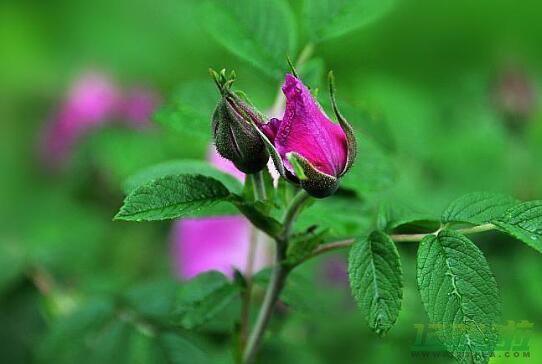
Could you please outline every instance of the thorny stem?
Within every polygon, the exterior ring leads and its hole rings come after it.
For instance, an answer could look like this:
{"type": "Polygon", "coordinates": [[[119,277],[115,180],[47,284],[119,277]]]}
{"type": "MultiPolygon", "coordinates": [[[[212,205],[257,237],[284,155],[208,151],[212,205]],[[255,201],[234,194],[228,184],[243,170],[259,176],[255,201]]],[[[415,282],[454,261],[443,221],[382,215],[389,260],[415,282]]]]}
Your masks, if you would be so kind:
{"type": "MultiPolygon", "coordinates": [[[[348,247],[354,243],[355,239],[348,239],[322,245],[313,251],[305,260],[332,251],[348,247]]],[[[440,230],[440,229],[435,232],[424,234],[395,234],[389,236],[396,242],[418,242],[422,240],[427,236],[437,234],[440,230]]],[[[490,223],[485,224],[467,228],[457,229],[456,231],[463,234],[470,234],[489,231],[495,229],[495,225],[490,223]]],[[[299,262],[299,264],[303,262],[299,262]]]]}
{"type": "Polygon", "coordinates": [[[283,220],[283,232],[276,241],[276,258],[271,279],[266,292],[263,303],[253,330],[249,338],[243,357],[243,363],[248,364],[253,363],[262,338],[273,312],[275,305],[282,290],[290,269],[283,264],[286,257],[286,252],[289,238],[293,224],[300,210],[309,199],[311,197],[302,189],[292,200],[285,212],[283,220]]]}

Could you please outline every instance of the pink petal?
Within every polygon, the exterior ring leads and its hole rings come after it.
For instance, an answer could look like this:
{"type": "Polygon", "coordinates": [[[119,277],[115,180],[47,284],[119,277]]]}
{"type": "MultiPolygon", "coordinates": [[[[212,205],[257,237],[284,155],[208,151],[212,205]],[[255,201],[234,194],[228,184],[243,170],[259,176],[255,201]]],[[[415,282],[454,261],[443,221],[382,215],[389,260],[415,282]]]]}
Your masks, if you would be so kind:
{"type": "Polygon", "coordinates": [[[160,96],[156,92],[151,89],[138,87],[129,90],[120,105],[120,117],[130,125],[136,128],[143,128],[150,125],[150,120],[152,115],[159,105],[161,100],[160,96]]]}
{"type": "Polygon", "coordinates": [[[268,127],[272,133],[279,123],[274,142],[277,150],[283,159],[286,167],[293,173],[292,167],[285,156],[290,152],[296,152],[304,157],[321,172],[337,177],[345,169],[347,158],[347,144],[346,137],[341,127],[330,120],[316,102],[308,89],[294,76],[288,74],[282,89],[286,97],[286,108],[284,116],[280,122],[274,121],[268,127]]]}
{"type": "MultiPolygon", "coordinates": [[[[181,220],[175,223],[173,233],[173,252],[175,266],[178,276],[184,279],[189,279],[200,273],[211,270],[217,270],[229,277],[233,277],[234,267],[244,273],[247,268],[247,258],[249,253],[250,235],[250,224],[244,217],[236,216],[223,216],[221,217],[193,218],[181,220]]],[[[266,247],[260,243],[256,248],[255,263],[251,271],[256,272],[266,266],[266,247]]]]}
{"type": "Polygon", "coordinates": [[[72,120],[81,126],[88,126],[102,123],[112,118],[117,110],[120,99],[120,92],[112,80],[106,74],[95,72],[83,74],[76,80],[69,93],[68,98],[61,111],[62,114],[66,113],[73,116],[72,120]]]}

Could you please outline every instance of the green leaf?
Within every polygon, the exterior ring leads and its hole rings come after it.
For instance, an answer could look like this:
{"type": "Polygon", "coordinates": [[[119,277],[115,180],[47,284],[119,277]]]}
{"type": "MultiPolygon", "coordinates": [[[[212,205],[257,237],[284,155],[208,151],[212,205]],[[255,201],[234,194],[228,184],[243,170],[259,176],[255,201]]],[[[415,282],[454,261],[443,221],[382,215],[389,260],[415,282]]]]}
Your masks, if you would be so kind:
{"type": "Polygon", "coordinates": [[[212,178],[199,175],[179,175],[175,176],[167,176],[153,181],[136,189],[125,198],[124,203],[115,219],[129,221],[148,221],[170,219],[186,216],[205,207],[211,206],[230,197],[230,193],[222,183],[212,178]]]}
{"type": "Polygon", "coordinates": [[[132,192],[137,188],[149,183],[157,179],[172,175],[191,174],[196,174],[209,177],[219,181],[230,191],[234,193],[240,193],[242,189],[241,183],[231,175],[219,170],[207,162],[198,160],[172,160],[155,165],[142,170],[125,181],[124,186],[124,191],[128,194],[132,192]]]}
{"type": "Polygon", "coordinates": [[[268,215],[269,205],[266,203],[259,201],[252,203],[246,201],[237,196],[231,200],[242,214],[256,227],[272,237],[277,237],[283,227],[278,221],[271,216],[268,215]]]}
{"type": "Polygon", "coordinates": [[[430,235],[423,239],[419,247],[417,257],[417,278],[420,294],[431,324],[436,325],[439,338],[449,351],[462,363],[487,362],[497,340],[496,325],[500,324],[500,296],[495,279],[483,254],[470,240],[461,234],[450,230],[443,230],[437,236],[430,235]]]}
{"type": "Polygon", "coordinates": [[[223,274],[215,271],[211,271],[199,275],[194,278],[181,287],[178,297],[175,313],[175,321],[185,328],[190,329],[200,326],[212,319],[226,308],[238,294],[240,287],[231,283],[223,274]]]}
{"type": "Polygon", "coordinates": [[[167,104],[162,107],[154,114],[153,119],[159,124],[184,136],[195,137],[201,141],[209,141],[211,138],[211,116],[217,103],[219,95],[213,83],[209,81],[194,81],[182,85],[167,104]]]}
{"type": "Polygon", "coordinates": [[[327,233],[327,229],[316,233],[310,229],[309,231],[298,235],[295,235],[290,239],[287,250],[287,264],[295,265],[309,256],[314,250],[317,247],[321,244],[324,243],[324,239],[327,233]]]}
{"type": "Polygon", "coordinates": [[[348,271],[353,296],[357,302],[359,308],[369,323],[369,327],[379,335],[384,335],[393,325],[396,321],[401,307],[402,291],[402,272],[398,252],[391,238],[383,232],[375,231],[366,238],[357,240],[350,251],[348,271]]]}
{"type": "Polygon", "coordinates": [[[318,42],[338,37],[358,29],[371,23],[379,19],[389,11],[398,0],[305,0],[303,11],[307,22],[306,26],[311,38],[314,42],[318,42]]]}
{"type": "Polygon", "coordinates": [[[515,237],[534,249],[542,253],[542,200],[521,203],[508,209],[502,217],[492,222],[501,230],[515,237]]]}
{"type": "Polygon", "coordinates": [[[273,78],[281,79],[286,69],[286,55],[293,55],[295,51],[296,35],[295,19],[287,2],[283,0],[214,0],[204,2],[202,9],[202,22],[208,32],[223,46],[236,55],[273,78]]]}
{"type": "Polygon", "coordinates": [[[166,363],[177,364],[210,364],[211,361],[205,352],[200,348],[190,341],[183,337],[172,333],[164,333],[158,338],[160,347],[161,347],[167,360],[165,360],[166,363]]]}
{"type": "Polygon", "coordinates": [[[505,194],[486,192],[479,192],[465,195],[452,202],[442,214],[442,220],[444,223],[453,222],[464,222],[474,224],[481,224],[488,223],[504,215],[508,208],[516,204],[517,200],[505,194]]]}
{"type": "Polygon", "coordinates": [[[98,299],[92,299],[76,309],[73,313],[63,316],[52,322],[38,353],[41,362],[70,363],[150,363],[211,363],[204,351],[189,338],[178,335],[177,331],[173,333],[168,321],[161,322],[154,320],[148,320],[147,316],[118,302],[112,296],[98,299]]]}

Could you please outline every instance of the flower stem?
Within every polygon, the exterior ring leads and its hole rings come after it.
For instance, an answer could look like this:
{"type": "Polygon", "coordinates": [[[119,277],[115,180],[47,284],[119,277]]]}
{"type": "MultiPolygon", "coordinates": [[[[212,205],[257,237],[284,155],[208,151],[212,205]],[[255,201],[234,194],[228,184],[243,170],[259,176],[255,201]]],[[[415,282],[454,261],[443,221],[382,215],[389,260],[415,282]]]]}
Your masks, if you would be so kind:
{"type": "Polygon", "coordinates": [[[243,355],[243,364],[248,364],[253,363],[255,358],[264,333],[274,310],[275,305],[284,286],[289,270],[281,263],[285,257],[285,247],[282,247],[277,244],[277,251],[275,264],[270,282],[267,288],[266,294],[255,325],[249,339],[243,355]]]}
{"type": "Polygon", "coordinates": [[[284,226],[283,235],[283,240],[287,240],[290,234],[293,227],[293,224],[297,215],[301,209],[310,198],[310,195],[304,190],[300,190],[294,197],[291,201],[284,214],[283,221],[284,226]]]}
{"type": "MultiPolygon", "coordinates": [[[[345,248],[351,246],[355,241],[355,239],[348,239],[339,241],[325,244],[320,246],[311,253],[305,260],[309,259],[328,252],[336,250],[345,248]]],[[[389,236],[396,242],[418,242],[422,240],[428,236],[437,234],[440,229],[434,232],[425,234],[395,234],[389,236]]],[[[463,234],[470,234],[489,231],[495,229],[495,225],[490,223],[467,228],[457,229],[456,231],[463,234]]],[[[304,261],[297,263],[299,264],[303,262],[304,261]]]]}
{"type": "Polygon", "coordinates": [[[307,201],[311,198],[304,190],[300,190],[294,197],[290,203],[284,214],[283,222],[284,228],[280,238],[276,240],[276,257],[271,280],[267,288],[263,303],[253,330],[248,340],[243,357],[243,364],[251,364],[254,360],[264,333],[266,329],[273,312],[275,305],[282,290],[290,269],[282,264],[285,260],[289,237],[295,220],[301,209],[307,201]]]}
{"type": "Polygon", "coordinates": [[[259,171],[259,172],[252,174],[253,178],[254,188],[254,194],[256,198],[256,200],[264,200],[267,198],[266,193],[265,184],[262,171],[259,171]]]}

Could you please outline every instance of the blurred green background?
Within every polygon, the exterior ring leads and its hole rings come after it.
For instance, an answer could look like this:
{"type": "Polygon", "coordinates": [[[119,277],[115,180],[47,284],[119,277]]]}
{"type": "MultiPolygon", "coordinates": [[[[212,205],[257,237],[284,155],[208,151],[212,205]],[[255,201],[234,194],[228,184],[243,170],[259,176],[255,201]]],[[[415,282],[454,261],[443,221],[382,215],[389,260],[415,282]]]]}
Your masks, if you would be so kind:
{"type": "MultiPolygon", "coordinates": [[[[209,34],[206,24],[213,16],[199,9],[200,1],[5,1],[0,3],[1,58],[0,63],[0,356],[5,363],[52,362],[153,362],[141,326],[126,334],[124,326],[107,325],[90,349],[84,338],[87,327],[78,310],[90,306],[99,311],[100,303],[134,289],[151,286],[143,301],[156,299],[175,277],[171,265],[169,241],[170,223],[134,224],[111,222],[123,199],[122,185],[125,179],[146,166],[176,158],[205,158],[210,137],[198,137],[160,124],[141,130],[108,123],[80,137],[62,168],[51,167],[40,154],[40,138],[77,76],[89,69],[105,71],[123,88],[139,84],[158,93],[166,106],[179,101],[206,113],[199,93],[212,88],[208,67],[236,69],[240,86],[262,110],[270,109],[281,81],[229,52],[209,34]]],[[[334,69],[341,101],[378,148],[385,162],[368,153],[360,155],[358,163],[367,165],[369,175],[358,192],[362,200],[390,199],[437,214],[452,199],[464,193],[481,190],[500,191],[525,200],[542,198],[542,111],[540,107],[542,60],[542,5],[536,1],[458,1],[403,0],[375,22],[315,45],[316,69],[334,69]]],[[[274,323],[260,362],[314,363],[449,362],[448,358],[418,358],[411,355],[417,332],[414,325],[428,323],[415,286],[415,245],[400,245],[405,277],[403,308],[397,324],[383,340],[371,333],[351,300],[347,283],[327,282],[326,269],[345,261],[343,254],[316,260],[301,270],[299,287],[295,289],[300,309],[286,309],[274,323]]],[[[493,232],[476,238],[496,275],[503,296],[505,320],[532,322],[529,360],[542,360],[542,292],[540,288],[542,257],[524,245],[493,232]]],[[[195,339],[217,363],[230,361],[229,330],[219,325],[196,332],[195,339]]],[[[296,24],[293,58],[311,41],[303,1],[289,1],[296,24]]],[[[496,357],[493,362],[516,362],[522,359],[496,357]]],[[[316,75],[315,85],[325,79],[316,75]]]]}

